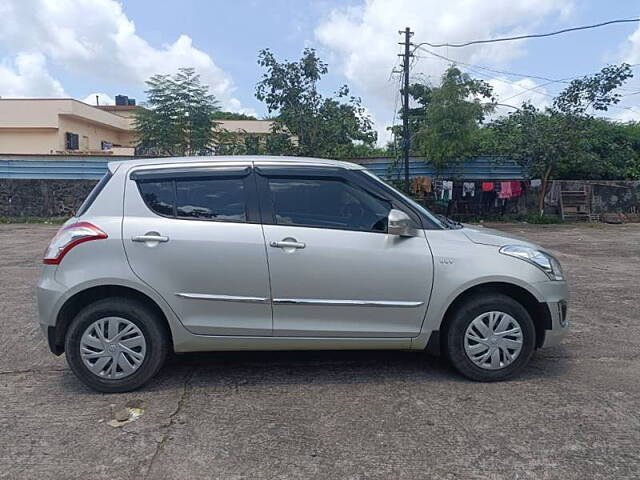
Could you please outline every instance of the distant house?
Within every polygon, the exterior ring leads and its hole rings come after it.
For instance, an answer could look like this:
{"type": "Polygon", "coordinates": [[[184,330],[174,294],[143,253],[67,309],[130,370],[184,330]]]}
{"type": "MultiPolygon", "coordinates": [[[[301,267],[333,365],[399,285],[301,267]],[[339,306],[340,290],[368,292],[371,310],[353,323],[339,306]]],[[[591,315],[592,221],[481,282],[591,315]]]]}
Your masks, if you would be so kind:
{"type": "MultiPolygon", "coordinates": [[[[135,155],[135,134],[133,126],[133,114],[137,106],[131,104],[94,106],[71,98],[26,98],[22,99],[0,99],[0,154],[67,155],[92,155],[96,156],[115,155],[135,155]]],[[[241,137],[248,135],[263,137],[270,134],[273,122],[269,120],[260,120],[216,119],[216,129],[225,131],[241,137]]]]}
{"type": "Polygon", "coordinates": [[[30,98],[26,99],[0,99],[0,154],[101,154],[133,155],[134,151],[131,132],[131,119],[87,104],[70,98],[30,98]]]}

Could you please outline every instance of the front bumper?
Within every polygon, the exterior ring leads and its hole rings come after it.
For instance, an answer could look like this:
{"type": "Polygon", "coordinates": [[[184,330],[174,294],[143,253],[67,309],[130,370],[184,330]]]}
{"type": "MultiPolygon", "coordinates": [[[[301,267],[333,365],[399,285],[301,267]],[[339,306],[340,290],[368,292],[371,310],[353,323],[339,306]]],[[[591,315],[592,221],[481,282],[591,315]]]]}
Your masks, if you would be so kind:
{"type": "Polygon", "coordinates": [[[542,348],[558,345],[564,338],[567,334],[569,329],[569,324],[567,304],[566,300],[562,300],[557,302],[548,302],[547,306],[549,310],[550,318],[549,317],[550,323],[545,330],[545,336],[542,348]]]}
{"type": "Polygon", "coordinates": [[[568,311],[569,291],[566,281],[547,281],[534,285],[542,297],[547,309],[547,315],[545,315],[545,328],[544,341],[540,346],[543,348],[558,345],[568,333],[570,324],[568,316],[568,311]]]}

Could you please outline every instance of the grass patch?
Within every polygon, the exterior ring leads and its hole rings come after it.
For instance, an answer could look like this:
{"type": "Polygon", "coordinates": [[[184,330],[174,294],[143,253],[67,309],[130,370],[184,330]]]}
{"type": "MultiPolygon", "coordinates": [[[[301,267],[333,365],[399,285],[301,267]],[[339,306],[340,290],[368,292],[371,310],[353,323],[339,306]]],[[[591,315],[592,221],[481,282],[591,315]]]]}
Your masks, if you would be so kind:
{"type": "Polygon", "coordinates": [[[63,217],[12,217],[0,216],[0,224],[52,224],[57,225],[62,224],[69,218],[63,217]]]}

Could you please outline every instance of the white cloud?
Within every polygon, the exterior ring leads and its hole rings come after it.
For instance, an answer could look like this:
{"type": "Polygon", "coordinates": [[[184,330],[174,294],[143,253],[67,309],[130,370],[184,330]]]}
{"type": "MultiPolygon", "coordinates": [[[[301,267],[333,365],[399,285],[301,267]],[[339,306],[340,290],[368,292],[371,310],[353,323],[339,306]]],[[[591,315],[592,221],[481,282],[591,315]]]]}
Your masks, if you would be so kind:
{"type": "MultiPolygon", "coordinates": [[[[560,2],[553,0],[397,0],[392,2],[387,0],[367,0],[363,6],[334,9],[315,29],[316,37],[334,56],[340,69],[349,82],[361,89],[365,101],[377,114],[378,118],[391,118],[397,89],[396,83],[388,80],[401,47],[396,43],[403,40],[398,31],[409,25],[415,33],[412,42],[417,43],[422,41],[439,42],[458,42],[532,32],[545,20],[566,19],[572,11],[573,1],[560,2]]],[[[459,48],[433,48],[437,53],[460,62],[498,66],[525,54],[526,41],[516,41],[459,48]]],[[[419,57],[412,67],[412,76],[437,82],[449,63],[418,50],[419,57]]],[[[471,72],[474,77],[483,76],[488,80],[495,75],[481,75],[471,72]]]]}
{"type": "Polygon", "coordinates": [[[0,64],[0,96],[5,97],[22,97],[26,96],[45,97],[62,97],[66,96],[64,89],[60,83],[49,75],[47,71],[45,57],[39,53],[19,53],[11,63],[7,60],[0,64]]]}
{"type": "Polygon", "coordinates": [[[208,54],[194,46],[191,38],[186,35],[179,36],[174,42],[158,47],[153,46],[137,34],[134,22],[127,17],[119,3],[113,0],[7,0],[0,7],[2,26],[0,30],[0,41],[6,49],[13,52],[30,51],[40,52],[53,62],[80,75],[111,79],[118,82],[138,87],[153,74],[175,73],[179,67],[193,67],[220,101],[223,107],[243,110],[234,95],[235,86],[231,77],[218,66],[208,54]]]}
{"type": "Polygon", "coordinates": [[[635,109],[631,107],[621,107],[613,113],[603,115],[615,121],[624,122],[628,122],[632,121],[639,122],[640,120],[640,108],[635,109]]]}
{"type": "Polygon", "coordinates": [[[631,64],[640,63],[640,25],[627,39],[625,43],[622,48],[623,52],[624,61],[631,64]]]}
{"type": "Polygon", "coordinates": [[[90,94],[85,98],[81,101],[90,105],[95,106],[96,104],[96,96],[98,99],[99,105],[114,105],[115,103],[114,99],[109,95],[105,93],[96,92],[90,94]]]}
{"type": "MultiPolygon", "coordinates": [[[[328,18],[318,26],[315,33],[318,40],[338,56],[342,70],[350,81],[362,86],[371,94],[389,90],[388,78],[401,47],[396,43],[402,40],[397,30],[410,25],[416,33],[412,40],[415,43],[426,40],[433,42],[457,42],[474,39],[481,39],[530,31],[542,21],[551,17],[566,17],[571,8],[571,2],[558,2],[554,0],[453,0],[445,2],[438,0],[368,0],[363,7],[340,8],[332,11],[328,18]]],[[[498,65],[524,54],[524,43],[520,41],[459,48],[438,48],[437,53],[465,63],[486,63],[498,65]]],[[[438,78],[446,68],[448,62],[440,60],[431,61],[419,59],[411,70],[416,74],[426,74],[438,78]]],[[[417,51],[420,56],[429,54],[417,51]]]]}

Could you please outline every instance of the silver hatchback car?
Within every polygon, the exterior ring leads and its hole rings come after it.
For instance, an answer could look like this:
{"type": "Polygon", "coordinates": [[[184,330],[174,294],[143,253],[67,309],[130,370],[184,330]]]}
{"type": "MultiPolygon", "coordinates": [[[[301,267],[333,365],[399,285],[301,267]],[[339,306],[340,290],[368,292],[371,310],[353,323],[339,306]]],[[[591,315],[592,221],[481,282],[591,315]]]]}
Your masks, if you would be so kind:
{"type": "Polygon", "coordinates": [[[442,221],[359,165],[331,160],[275,157],[199,157],[136,160],[110,163],[107,172],[72,219],[64,224],[46,250],[38,294],[40,324],[54,355],[65,353],[70,367],[85,384],[104,392],[130,391],[144,384],[159,370],[169,351],[395,349],[441,352],[461,374],[475,381],[493,381],[507,378],[524,368],[536,348],[557,344],[566,333],[568,290],[559,261],[541,247],[488,229],[476,229],[442,221]]]}

